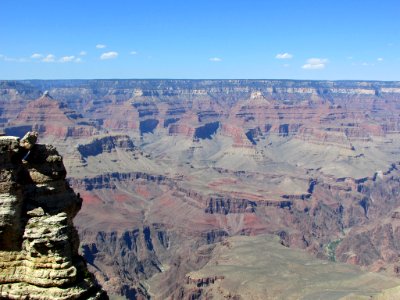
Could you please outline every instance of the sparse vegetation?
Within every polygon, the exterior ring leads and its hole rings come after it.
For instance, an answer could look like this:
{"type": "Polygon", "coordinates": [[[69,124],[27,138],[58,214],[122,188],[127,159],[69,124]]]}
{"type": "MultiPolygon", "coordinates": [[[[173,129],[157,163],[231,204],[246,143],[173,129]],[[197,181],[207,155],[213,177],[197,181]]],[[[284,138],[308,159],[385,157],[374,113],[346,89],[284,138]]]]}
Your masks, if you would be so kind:
{"type": "Polygon", "coordinates": [[[326,250],[327,256],[330,261],[335,262],[336,262],[336,249],[338,245],[339,245],[342,240],[343,239],[340,239],[333,241],[328,244],[327,243],[326,250]]]}

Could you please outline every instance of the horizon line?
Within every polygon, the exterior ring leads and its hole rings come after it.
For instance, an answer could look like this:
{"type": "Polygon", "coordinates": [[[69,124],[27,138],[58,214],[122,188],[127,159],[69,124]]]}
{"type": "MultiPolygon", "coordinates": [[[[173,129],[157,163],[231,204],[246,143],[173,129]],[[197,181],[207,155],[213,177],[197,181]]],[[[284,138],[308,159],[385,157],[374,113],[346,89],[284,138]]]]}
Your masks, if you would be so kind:
{"type": "Polygon", "coordinates": [[[98,81],[102,80],[106,81],[119,80],[129,81],[127,80],[137,81],[141,80],[156,81],[208,81],[206,80],[213,81],[302,81],[325,82],[344,82],[342,81],[351,82],[400,82],[400,80],[390,80],[368,79],[307,79],[273,78],[215,78],[114,78],[64,78],[42,79],[0,79],[0,82],[21,81],[98,81]]]}

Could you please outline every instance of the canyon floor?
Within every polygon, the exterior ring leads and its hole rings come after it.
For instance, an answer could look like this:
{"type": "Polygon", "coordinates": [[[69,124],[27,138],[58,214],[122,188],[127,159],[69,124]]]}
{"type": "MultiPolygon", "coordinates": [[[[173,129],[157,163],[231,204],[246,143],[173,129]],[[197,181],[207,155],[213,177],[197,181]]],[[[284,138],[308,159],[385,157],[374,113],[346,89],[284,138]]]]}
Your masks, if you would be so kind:
{"type": "MultiPolygon", "coordinates": [[[[379,274],[363,272],[357,267],[329,261],[316,259],[304,251],[297,250],[285,247],[279,243],[279,238],[267,235],[259,235],[254,237],[238,236],[228,238],[214,249],[211,260],[201,269],[189,273],[186,288],[200,287],[199,292],[207,299],[222,299],[238,297],[245,299],[367,299],[382,297],[381,290],[391,288],[399,285],[399,279],[391,278],[379,274]]],[[[395,297],[400,295],[400,289],[385,291],[395,297]]]]}

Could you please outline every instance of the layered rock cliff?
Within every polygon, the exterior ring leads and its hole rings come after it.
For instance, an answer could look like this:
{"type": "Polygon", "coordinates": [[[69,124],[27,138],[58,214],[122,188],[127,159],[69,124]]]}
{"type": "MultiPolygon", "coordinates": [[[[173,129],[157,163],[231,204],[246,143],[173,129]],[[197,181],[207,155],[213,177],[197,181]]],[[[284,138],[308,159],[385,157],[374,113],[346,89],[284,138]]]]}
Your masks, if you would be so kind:
{"type": "Polygon", "coordinates": [[[0,299],[109,299],[97,284],[92,274],[88,272],[85,261],[78,253],[79,237],[72,221],[81,207],[82,199],[69,186],[65,180],[66,172],[61,157],[53,146],[35,144],[29,151],[21,146],[18,137],[2,136],[0,140],[0,299]]]}

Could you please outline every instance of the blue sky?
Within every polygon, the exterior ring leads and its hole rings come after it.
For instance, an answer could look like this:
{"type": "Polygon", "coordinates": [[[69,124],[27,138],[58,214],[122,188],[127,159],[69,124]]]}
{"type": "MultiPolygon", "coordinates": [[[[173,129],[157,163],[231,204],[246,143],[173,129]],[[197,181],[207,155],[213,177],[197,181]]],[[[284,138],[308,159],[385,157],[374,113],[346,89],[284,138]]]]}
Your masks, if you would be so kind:
{"type": "Polygon", "coordinates": [[[400,80],[400,0],[275,0],[163,0],[115,0],[111,1],[71,0],[0,0],[0,79],[53,79],[88,78],[202,78],[329,79],[400,80]]]}

